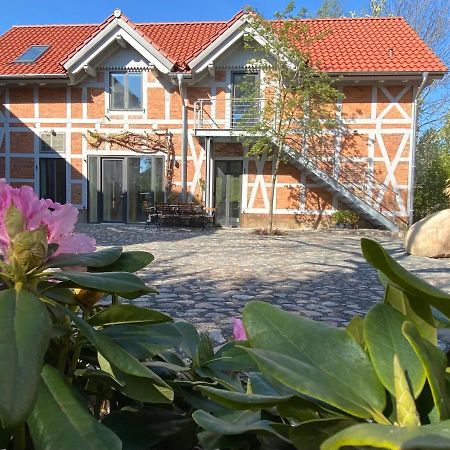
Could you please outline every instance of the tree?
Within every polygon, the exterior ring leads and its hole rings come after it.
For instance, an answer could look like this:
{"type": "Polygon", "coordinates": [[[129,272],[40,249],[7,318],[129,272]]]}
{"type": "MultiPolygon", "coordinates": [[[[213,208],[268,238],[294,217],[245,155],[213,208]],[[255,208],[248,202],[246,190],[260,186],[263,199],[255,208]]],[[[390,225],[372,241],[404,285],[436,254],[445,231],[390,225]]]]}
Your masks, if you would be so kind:
{"type": "Polygon", "coordinates": [[[249,62],[250,67],[261,74],[260,82],[256,89],[253,83],[242,86],[243,95],[240,103],[239,126],[244,132],[239,139],[249,146],[248,155],[260,156],[266,153],[273,164],[269,210],[269,233],[273,233],[273,218],[277,178],[281,162],[286,160],[285,147],[300,153],[324,150],[334,139],[333,131],[339,127],[336,111],[336,104],[341,93],[334,87],[331,78],[316,67],[311,59],[310,49],[312,44],[325,37],[326,33],[312,35],[306,23],[299,20],[304,17],[304,11],[295,12],[295,6],[292,1],[282,13],[276,13],[274,21],[265,20],[262,16],[253,11],[249,32],[246,39],[246,46],[252,49],[257,57],[249,62]],[[264,97],[263,101],[258,100],[260,96],[264,97]]]}
{"type": "Polygon", "coordinates": [[[336,18],[344,16],[344,12],[342,6],[338,0],[324,0],[318,10],[316,14],[317,18],[336,18]]]}
{"type": "Polygon", "coordinates": [[[416,171],[417,175],[415,187],[414,214],[415,220],[419,220],[427,215],[446,208],[450,207],[450,199],[446,193],[446,189],[450,175],[450,134],[448,134],[445,126],[440,130],[431,128],[426,131],[419,140],[417,148],[416,167],[416,171]]]}

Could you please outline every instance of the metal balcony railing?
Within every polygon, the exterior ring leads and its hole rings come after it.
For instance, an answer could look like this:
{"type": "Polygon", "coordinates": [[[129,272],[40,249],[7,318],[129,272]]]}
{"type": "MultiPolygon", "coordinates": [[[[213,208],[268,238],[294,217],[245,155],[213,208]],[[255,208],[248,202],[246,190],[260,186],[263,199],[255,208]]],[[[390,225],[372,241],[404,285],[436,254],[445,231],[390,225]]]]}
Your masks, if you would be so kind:
{"type": "MultiPolygon", "coordinates": [[[[407,221],[397,214],[400,194],[381,181],[369,170],[368,161],[352,159],[341,152],[336,152],[334,145],[326,149],[320,146],[307,146],[297,145],[299,140],[293,137],[292,142],[286,142],[285,151],[293,162],[309,169],[326,183],[330,184],[330,180],[341,190],[345,191],[346,197],[351,200],[351,195],[360,201],[358,206],[361,208],[361,201],[366,206],[365,211],[369,216],[373,210],[380,214],[391,223],[402,226],[407,225],[407,221]]],[[[195,115],[195,130],[222,130],[232,132],[250,128],[258,122],[264,107],[264,99],[260,98],[251,102],[238,99],[201,99],[196,102],[194,107],[195,115]]]]}
{"type": "Polygon", "coordinates": [[[258,99],[250,101],[239,99],[200,99],[194,103],[195,121],[195,128],[198,130],[236,130],[247,129],[253,126],[259,120],[263,99],[258,99]]]}

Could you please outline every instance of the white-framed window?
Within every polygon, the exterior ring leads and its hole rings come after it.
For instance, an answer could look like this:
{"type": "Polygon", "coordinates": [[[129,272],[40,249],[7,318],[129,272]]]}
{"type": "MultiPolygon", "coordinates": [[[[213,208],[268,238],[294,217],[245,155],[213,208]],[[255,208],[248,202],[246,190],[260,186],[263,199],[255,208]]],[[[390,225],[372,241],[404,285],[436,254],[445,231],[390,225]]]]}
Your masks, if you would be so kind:
{"type": "Polygon", "coordinates": [[[40,134],[40,153],[65,153],[66,144],[66,138],[65,133],[57,133],[53,131],[45,132],[40,134]]]}
{"type": "Polygon", "coordinates": [[[110,72],[110,110],[118,110],[131,111],[142,110],[143,106],[143,79],[142,72],[110,72]]]}

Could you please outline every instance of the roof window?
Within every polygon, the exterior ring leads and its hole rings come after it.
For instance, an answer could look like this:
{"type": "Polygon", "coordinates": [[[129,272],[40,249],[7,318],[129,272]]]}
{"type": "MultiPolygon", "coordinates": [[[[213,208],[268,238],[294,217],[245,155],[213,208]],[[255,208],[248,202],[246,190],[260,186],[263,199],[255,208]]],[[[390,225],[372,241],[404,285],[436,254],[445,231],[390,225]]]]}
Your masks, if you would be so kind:
{"type": "Polygon", "coordinates": [[[30,47],[22,54],[15,60],[15,62],[20,63],[30,63],[34,62],[44,53],[48,50],[49,46],[47,45],[33,45],[30,47]]]}

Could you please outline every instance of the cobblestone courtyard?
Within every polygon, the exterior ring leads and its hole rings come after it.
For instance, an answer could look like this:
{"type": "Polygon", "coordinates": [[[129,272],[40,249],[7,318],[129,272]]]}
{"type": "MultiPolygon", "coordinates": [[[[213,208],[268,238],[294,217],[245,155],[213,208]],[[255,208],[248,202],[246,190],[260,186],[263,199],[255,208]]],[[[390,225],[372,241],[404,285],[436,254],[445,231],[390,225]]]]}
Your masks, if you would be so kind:
{"type": "Polygon", "coordinates": [[[123,225],[102,224],[98,225],[80,225],[78,230],[96,237],[98,247],[121,245],[127,250],[136,249],[151,251],[155,256],[155,261],[140,273],[147,283],[157,287],[161,294],[137,299],[136,304],[149,306],[169,314],[173,317],[188,320],[208,331],[220,341],[220,329],[226,337],[230,334],[232,318],[240,315],[246,302],[253,298],[264,299],[285,309],[334,325],[345,325],[352,316],[365,313],[372,304],[380,300],[383,290],[377,278],[376,272],[365,262],[360,250],[359,243],[362,236],[372,237],[383,243],[394,258],[408,269],[437,286],[450,291],[450,260],[434,260],[409,256],[403,250],[401,239],[379,231],[344,232],[328,231],[292,231],[282,237],[261,237],[241,229],[186,230],[145,228],[141,225],[123,225]]]}

